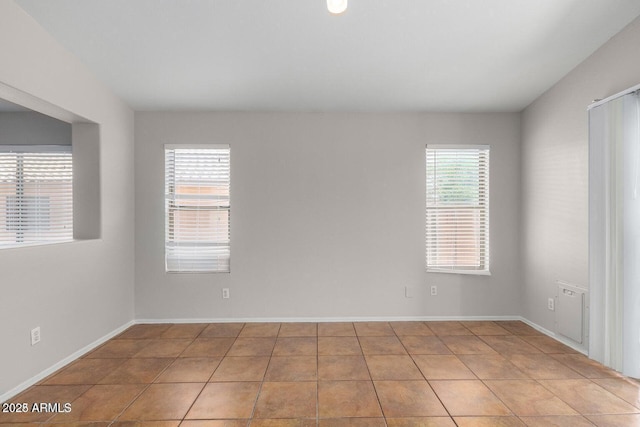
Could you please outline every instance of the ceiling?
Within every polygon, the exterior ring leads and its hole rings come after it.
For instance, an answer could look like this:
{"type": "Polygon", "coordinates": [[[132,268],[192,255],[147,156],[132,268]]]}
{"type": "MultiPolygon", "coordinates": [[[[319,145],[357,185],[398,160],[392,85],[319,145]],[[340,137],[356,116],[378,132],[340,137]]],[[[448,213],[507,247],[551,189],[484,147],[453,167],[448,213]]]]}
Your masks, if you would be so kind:
{"type": "Polygon", "coordinates": [[[520,111],[640,14],[640,0],[350,0],[347,12],[339,17],[328,14],[324,0],[15,0],[58,41],[88,66],[104,83],[136,110],[308,111],[520,111]]]}

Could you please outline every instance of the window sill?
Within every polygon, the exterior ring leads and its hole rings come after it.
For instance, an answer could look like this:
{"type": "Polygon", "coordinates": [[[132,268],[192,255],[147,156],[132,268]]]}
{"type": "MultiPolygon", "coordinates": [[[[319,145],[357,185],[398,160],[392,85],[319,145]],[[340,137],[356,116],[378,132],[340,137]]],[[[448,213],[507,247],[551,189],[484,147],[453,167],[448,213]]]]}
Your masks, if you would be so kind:
{"type": "Polygon", "coordinates": [[[438,273],[455,274],[468,275],[487,276],[491,276],[491,272],[487,270],[455,270],[437,269],[429,268],[425,271],[428,273],[438,273]]]}
{"type": "Polygon", "coordinates": [[[59,245],[60,244],[72,243],[77,240],[69,240],[50,242],[43,242],[23,244],[4,245],[0,245],[0,250],[11,249],[25,248],[29,248],[43,246],[59,245]]]}
{"type": "Polygon", "coordinates": [[[174,270],[170,271],[165,270],[165,273],[173,275],[174,274],[230,274],[230,271],[172,271],[174,270]]]}
{"type": "Polygon", "coordinates": [[[33,243],[17,245],[0,245],[0,251],[4,250],[25,248],[44,247],[59,245],[75,243],[92,242],[92,241],[101,240],[100,238],[78,238],[80,239],[63,240],[65,241],[47,242],[33,243]]]}

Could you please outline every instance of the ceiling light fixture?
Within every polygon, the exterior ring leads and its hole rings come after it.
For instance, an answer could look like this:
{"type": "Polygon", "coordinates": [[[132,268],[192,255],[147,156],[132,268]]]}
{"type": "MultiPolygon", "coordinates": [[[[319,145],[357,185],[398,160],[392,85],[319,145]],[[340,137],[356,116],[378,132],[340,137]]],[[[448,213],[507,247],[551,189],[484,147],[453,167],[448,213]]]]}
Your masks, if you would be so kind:
{"type": "Polygon", "coordinates": [[[327,7],[330,13],[336,15],[343,13],[347,8],[347,4],[348,0],[327,0],[327,7]]]}

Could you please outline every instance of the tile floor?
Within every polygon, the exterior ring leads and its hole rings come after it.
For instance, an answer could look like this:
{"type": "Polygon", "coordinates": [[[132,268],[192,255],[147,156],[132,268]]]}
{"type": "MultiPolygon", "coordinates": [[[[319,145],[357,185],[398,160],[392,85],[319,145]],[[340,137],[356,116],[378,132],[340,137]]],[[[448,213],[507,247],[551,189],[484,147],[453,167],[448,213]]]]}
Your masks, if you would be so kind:
{"type": "Polygon", "coordinates": [[[0,413],[0,424],[89,426],[282,427],[332,427],[563,426],[640,426],[640,384],[605,368],[519,321],[507,322],[422,322],[170,324],[136,325],[12,399],[12,403],[71,403],[70,412],[0,413]]]}

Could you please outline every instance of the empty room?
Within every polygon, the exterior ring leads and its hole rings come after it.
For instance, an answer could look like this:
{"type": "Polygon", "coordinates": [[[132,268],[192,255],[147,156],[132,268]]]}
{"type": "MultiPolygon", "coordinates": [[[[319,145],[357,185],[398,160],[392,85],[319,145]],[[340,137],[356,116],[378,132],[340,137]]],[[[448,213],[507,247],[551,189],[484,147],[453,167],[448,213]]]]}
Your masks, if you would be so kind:
{"type": "Polygon", "coordinates": [[[0,0],[0,426],[299,427],[640,426],[640,201],[640,4],[639,0],[0,0]]]}

